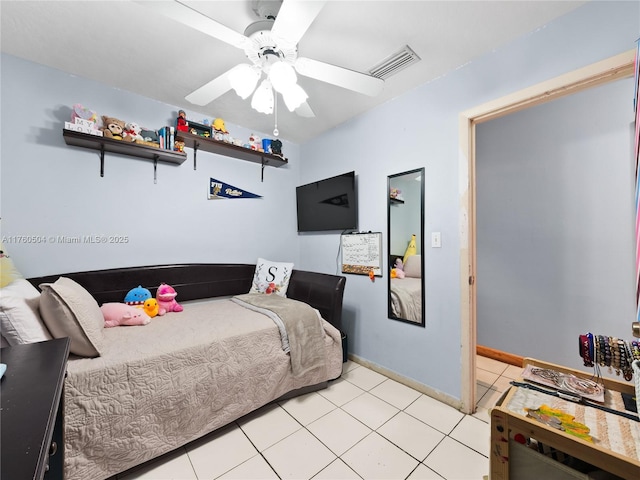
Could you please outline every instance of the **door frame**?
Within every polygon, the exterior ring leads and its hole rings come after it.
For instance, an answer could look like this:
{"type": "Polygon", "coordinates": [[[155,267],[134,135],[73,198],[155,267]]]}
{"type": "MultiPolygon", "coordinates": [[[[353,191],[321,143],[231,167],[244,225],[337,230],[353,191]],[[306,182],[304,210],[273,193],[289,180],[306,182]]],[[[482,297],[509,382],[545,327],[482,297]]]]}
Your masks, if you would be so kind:
{"type": "Polygon", "coordinates": [[[475,174],[476,160],[476,125],[494,119],[557,99],[590,88],[634,75],[636,50],[630,50],[604,60],[477,106],[459,114],[459,180],[460,262],[461,350],[462,410],[465,414],[474,412],[476,403],[476,357],[477,337],[476,298],[477,294],[476,281],[476,178],[475,174]]]}

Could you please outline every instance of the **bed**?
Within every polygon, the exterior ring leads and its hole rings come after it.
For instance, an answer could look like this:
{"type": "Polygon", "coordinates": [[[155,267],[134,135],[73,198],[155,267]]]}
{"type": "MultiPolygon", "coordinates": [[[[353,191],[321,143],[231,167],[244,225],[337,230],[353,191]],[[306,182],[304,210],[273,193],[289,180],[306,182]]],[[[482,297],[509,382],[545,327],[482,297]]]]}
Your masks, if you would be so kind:
{"type": "Polygon", "coordinates": [[[100,304],[122,300],[131,285],[156,286],[163,282],[172,284],[185,311],[153,318],[149,325],[103,329],[99,356],[88,358],[70,355],[64,393],[65,479],[105,479],[172,450],[223,426],[272,401],[322,388],[341,375],[343,360],[341,316],[345,277],[293,270],[286,293],[287,299],[278,296],[278,309],[283,302],[294,316],[283,322],[290,331],[287,338],[262,304],[250,304],[275,295],[248,295],[256,265],[184,264],[81,272],[28,279],[35,286],[57,282],[60,276],[77,283],[100,304]],[[308,322],[296,332],[296,323],[306,316],[308,322]]]}
{"type": "Polygon", "coordinates": [[[422,323],[422,316],[423,312],[422,303],[422,286],[421,255],[413,255],[407,258],[407,263],[403,266],[404,278],[390,278],[390,307],[392,315],[396,317],[418,323],[422,323]]]}

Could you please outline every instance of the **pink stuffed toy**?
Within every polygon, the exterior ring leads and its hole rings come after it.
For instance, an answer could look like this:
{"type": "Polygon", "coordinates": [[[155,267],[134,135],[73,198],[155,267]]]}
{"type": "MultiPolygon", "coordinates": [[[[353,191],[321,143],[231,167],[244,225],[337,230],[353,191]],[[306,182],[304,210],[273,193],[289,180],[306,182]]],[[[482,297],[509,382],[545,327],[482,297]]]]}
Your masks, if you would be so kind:
{"type": "Polygon", "coordinates": [[[120,325],[124,326],[143,325],[150,323],[151,319],[144,310],[122,303],[112,302],[114,303],[105,303],[100,308],[103,314],[105,321],[105,328],[115,327],[120,325]]]}
{"type": "Polygon", "coordinates": [[[173,287],[167,284],[163,283],[158,287],[156,298],[160,308],[159,315],[169,312],[182,312],[183,308],[175,299],[177,294],[173,287]]]}

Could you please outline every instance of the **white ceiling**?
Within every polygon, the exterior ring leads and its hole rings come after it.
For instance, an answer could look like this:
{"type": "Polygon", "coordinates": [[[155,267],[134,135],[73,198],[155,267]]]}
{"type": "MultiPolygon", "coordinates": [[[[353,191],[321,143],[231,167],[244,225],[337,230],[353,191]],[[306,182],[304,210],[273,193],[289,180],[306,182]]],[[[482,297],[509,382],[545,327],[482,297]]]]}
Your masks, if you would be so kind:
{"type": "MultiPolygon", "coordinates": [[[[405,45],[409,45],[421,58],[419,62],[387,79],[382,94],[373,98],[299,75],[299,83],[309,94],[308,102],[315,113],[315,118],[303,118],[289,112],[280,101],[278,111],[278,125],[281,138],[297,143],[303,143],[359,114],[440,76],[537,29],[585,3],[580,1],[404,1],[327,1],[297,47],[300,55],[365,73],[372,67],[405,45]]],[[[158,14],[152,9],[131,1],[2,1],[0,5],[1,29],[1,48],[3,52],[199,113],[204,117],[221,117],[227,122],[261,132],[272,132],[275,117],[257,112],[250,107],[250,99],[243,100],[231,90],[205,107],[197,107],[183,99],[186,95],[246,59],[243,51],[158,14]]],[[[230,1],[184,1],[188,5],[240,33],[257,18],[249,0],[230,1]]]]}

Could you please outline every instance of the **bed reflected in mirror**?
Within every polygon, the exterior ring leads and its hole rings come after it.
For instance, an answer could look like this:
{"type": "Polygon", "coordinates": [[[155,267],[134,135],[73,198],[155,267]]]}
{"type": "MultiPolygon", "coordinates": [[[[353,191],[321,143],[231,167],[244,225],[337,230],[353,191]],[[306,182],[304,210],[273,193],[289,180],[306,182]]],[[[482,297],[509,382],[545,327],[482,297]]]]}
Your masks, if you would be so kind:
{"type": "Polygon", "coordinates": [[[388,318],[425,327],[425,297],[423,273],[424,267],[424,243],[423,239],[424,225],[424,168],[422,168],[388,176],[388,189],[387,193],[388,209],[387,227],[388,251],[388,318]]]}

